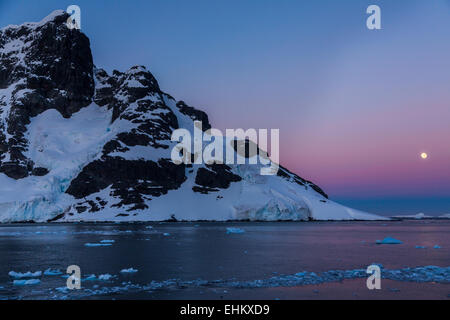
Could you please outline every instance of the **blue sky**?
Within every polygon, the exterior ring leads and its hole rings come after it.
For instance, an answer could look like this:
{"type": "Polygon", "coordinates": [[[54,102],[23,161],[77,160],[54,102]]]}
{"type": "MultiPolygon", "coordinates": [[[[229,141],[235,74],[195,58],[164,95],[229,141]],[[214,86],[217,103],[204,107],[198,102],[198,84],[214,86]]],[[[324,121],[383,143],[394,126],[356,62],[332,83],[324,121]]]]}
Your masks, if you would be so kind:
{"type": "Polygon", "coordinates": [[[158,0],[142,1],[16,1],[0,0],[0,26],[28,21],[38,21],[55,9],[64,9],[71,4],[80,5],[82,13],[82,30],[91,40],[95,64],[109,71],[114,69],[123,70],[138,64],[147,66],[158,80],[162,89],[175,97],[208,112],[213,126],[220,128],[280,128],[282,164],[323,187],[333,198],[360,208],[380,213],[450,213],[450,125],[450,40],[450,5],[448,0],[425,1],[405,0],[390,1],[360,0],[336,1],[263,0],[193,1],[158,0]],[[366,8],[371,4],[378,4],[382,11],[382,30],[370,31],[366,28],[366,8]],[[425,150],[431,157],[425,162],[417,156],[425,150]]]}

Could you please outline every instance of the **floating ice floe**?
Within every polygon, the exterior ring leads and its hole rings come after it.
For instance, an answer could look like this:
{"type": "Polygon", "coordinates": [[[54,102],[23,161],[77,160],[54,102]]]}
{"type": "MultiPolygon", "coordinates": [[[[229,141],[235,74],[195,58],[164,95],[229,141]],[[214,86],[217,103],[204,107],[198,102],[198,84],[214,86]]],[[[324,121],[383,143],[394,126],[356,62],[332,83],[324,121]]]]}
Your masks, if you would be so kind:
{"type": "MultiPolygon", "coordinates": [[[[201,279],[191,280],[172,279],[161,281],[153,281],[144,285],[131,283],[130,281],[124,282],[116,286],[107,286],[93,289],[85,288],[76,292],[82,297],[86,297],[98,295],[117,294],[146,291],[161,289],[200,288],[204,287],[229,290],[231,288],[262,288],[293,287],[305,285],[310,285],[334,282],[339,282],[348,279],[362,279],[367,278],[366,267],[360,269],[342,270],[331,270],[318,273],[306,271],[285,275],[278,275],[268,278],[244,281],[239,281],[232,279],[205,280],[201,279]]],[[[424,266],[422,267],[395,269],[382,269],[381,278],[405,282],[427,282],[450,283],[450,267],[424,266]]]]}
{"type": "Polygon", "coordinates": [[[441,249],[441,246],[437,245],[436,245],[432,248],[437,249],[441,249]]]}
{"type": "Polygon", "coordinates": [[[90,274],[92,275],[89,275],[85,278],[81,280],[85,281],[93,281],[97,280],[97,278],[95,274],[90,274]]]}
{"type": "Polygon", "coordinates": [[[109,243],[85,243],[84,246],[89,247],[97,247],[106,246],[110,246],[113,244],[109,243]]]}
{"type": "Polygon", "coordinates": [[[41,281],[38,279],[30,279],[26,280],[15,280],[13,281],[13,285],[18,286],[31,285],[35,285],[40,284],[41,281]]]}
{"type": "Polygon", "coordinates": [[[170,233],[163,233],[163,236],[170,236],[170,233]]]}
{"type": "Polygon", "coordinates": [[[382,240],[376,240],[376,244],[402,244],[403,242],[397,239],[391,237],[387,237],[382,240]]]}
{"type": "Polygon", "coordinates": [[[31,272],[29,271],[25,273],[15,272],[16,271],[11,271],[7,274],[10,276],[17,279],[26,278],[32,278],[39,277],[43,274],[42,273],[41,271],[31,272]]]}
{"type": "Polygon", "coordinates": [[[102,274],[98,276],[98,279],[102,281],[107,281],[112,279],[116,277],[110,274],[102,274]]]}
{"type": "Polygon", "coordinates": [[[69,290],[67,286],[63,287],[58,287],[54,289],[62,293],[68,293],[70,289],[69,290]]]}
{"type": "Polygon", "coordinates": [[[101,240],[100,243],[113,243],[116,241],[114,240],[101,240]]]}
{"type": "Polygon", "coordinates": [[[227,230],[226,234],[241,234],[245,232],[245,230],[238,228],[233,227],[229,227],[225,230],[227,230]]]}
{"type": "Polygon", "coordinates": [[[44,271],[44,275],[49,276],[56,276],[64,274],[58,269],[53,269],[55,270],[48,268],[50,269],[48,269],[44,271]]]}
{"type": "Polygon", "coordinates": [[[420,246],[418,245],[414,247],[417,249],[424,249],[427,247],[425,246],[420,246]]]}
{"type": "Polygon", "coordinates": [[[129,268],[127,269],[123,269],[119,272],[122,273],[134,273],[138,272],[138,270],[133,268],[129,268]]]}

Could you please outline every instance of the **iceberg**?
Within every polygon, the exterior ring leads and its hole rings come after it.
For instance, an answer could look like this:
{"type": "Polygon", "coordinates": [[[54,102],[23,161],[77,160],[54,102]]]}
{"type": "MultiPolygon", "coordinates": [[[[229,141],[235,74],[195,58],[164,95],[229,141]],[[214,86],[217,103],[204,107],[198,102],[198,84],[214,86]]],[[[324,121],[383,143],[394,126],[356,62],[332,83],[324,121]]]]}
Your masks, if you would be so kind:
{"type": "Polygon", "coordinates": [[[391,237],[387,237],[382,240],[376,240],[376,244],[402,244],[403,242],[397,239],[391,237]]]}
{"type": "Polygon", "coordinates": [[[245,232],[245,230],[238,228],[233,227],[229,227],[225,230],[227,230],[226,234],[241,234],[245,232]]]}

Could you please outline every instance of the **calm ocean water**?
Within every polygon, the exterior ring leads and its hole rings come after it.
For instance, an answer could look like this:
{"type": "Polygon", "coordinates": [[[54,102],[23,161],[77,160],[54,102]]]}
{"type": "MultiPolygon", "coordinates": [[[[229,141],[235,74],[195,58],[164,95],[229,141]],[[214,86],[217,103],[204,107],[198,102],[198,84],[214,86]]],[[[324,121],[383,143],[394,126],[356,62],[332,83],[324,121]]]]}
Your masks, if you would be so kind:
{"type": "Polygon", "coordinates": [[[450,292],[450,220],[421,220],[417,221],[363,222],[191,223],[103,224],[52,224],[0,225],[0,299],[249,299],[405,298],[429,298],[448,299],[450,292]],[[382,290],[367,290],[365,268],[374,263],[382,265],[382,290]],[[78,265],[81,270],[81,290],[66,289],[66,270],[69,265],[78,265]],[[402,240],[402,244],[375,244],[386,237],[402,240]],[[238,228],[230,230],[241,233],[226,232],[229,227],[238,228]],[[120,272],[132,268],[134,272],[120,272]]]}

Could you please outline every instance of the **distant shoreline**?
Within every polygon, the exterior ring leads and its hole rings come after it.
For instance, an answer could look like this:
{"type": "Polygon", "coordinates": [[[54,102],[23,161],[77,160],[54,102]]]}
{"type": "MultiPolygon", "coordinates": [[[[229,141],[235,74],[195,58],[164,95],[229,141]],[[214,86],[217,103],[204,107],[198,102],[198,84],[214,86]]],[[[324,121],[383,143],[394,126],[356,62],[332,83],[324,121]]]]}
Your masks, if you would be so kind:
{"type": "Polygon", "coordinates": [[[173,221],[169,220],[155,221],[76,221],[72,222],[66,221],[39,222],[31,221],[23,221],[0,223],[0,226],[23,225],[49,225],[51,224],[56,225],[69,224],[67,225],[80,224],[155,224],[164,224],[168,223],[172,224],[181,223],[187,224],[204,223],[276,223],[314,223],[337,222],[346,222],[350,223],[355,222],[394,222],[405,221],[436,220],[450,220],[450,218],[444,217],[433,217],[419,218],[407,217],[403,218],[397,217],[385,217],[391,220],[318,220],[276,220],[272,221],[262,220],[226,220],[222,221],[214,220],[187,220],[173,221]]]}

